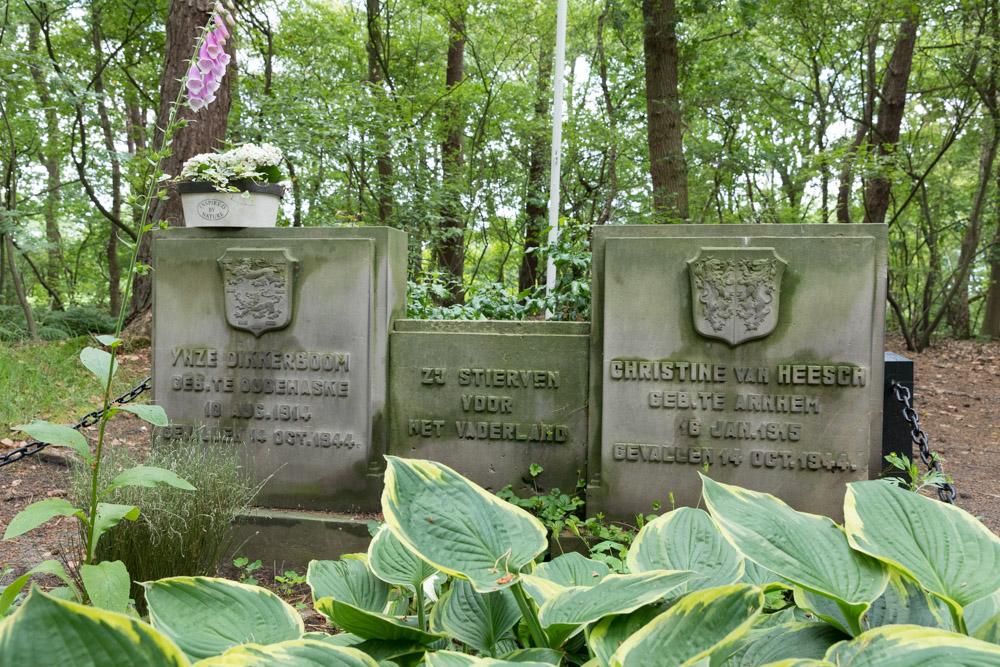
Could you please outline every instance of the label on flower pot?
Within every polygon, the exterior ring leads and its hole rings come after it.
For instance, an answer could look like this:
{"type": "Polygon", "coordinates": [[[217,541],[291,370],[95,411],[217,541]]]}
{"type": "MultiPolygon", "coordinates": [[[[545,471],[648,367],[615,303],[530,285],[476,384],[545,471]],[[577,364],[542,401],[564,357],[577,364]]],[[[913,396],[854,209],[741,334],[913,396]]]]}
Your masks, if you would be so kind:
{"type": "Polygon", "coordinates": [[[197,216],[206,221],[218,221],[226,217],[230,211],[229,205],[224,201],[220,199],[212,197],[201,200],[196,205],[197,216]]]}

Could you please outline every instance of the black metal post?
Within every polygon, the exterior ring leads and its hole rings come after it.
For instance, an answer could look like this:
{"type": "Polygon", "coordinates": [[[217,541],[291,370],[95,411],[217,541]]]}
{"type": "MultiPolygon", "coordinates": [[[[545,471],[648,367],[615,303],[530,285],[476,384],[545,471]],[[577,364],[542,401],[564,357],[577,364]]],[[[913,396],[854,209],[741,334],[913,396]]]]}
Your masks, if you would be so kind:
{"type": "MultiPolygon", "coordinates": [[[[880,471],[885,471],[889,465],[884,463],[884,457],[892,453],[904,456],[913,461],[913,439],[910,428],[904,417],[902,407],[896,399],[891,386],[894,380],[913,392],[913,361],[896,353],[885,351],[884,356],[885,371],[884,376],[882,456],[883,465],[880,471]]],[[[894,470],[890,475],[908,479],[903,472],[894,470]]]]}

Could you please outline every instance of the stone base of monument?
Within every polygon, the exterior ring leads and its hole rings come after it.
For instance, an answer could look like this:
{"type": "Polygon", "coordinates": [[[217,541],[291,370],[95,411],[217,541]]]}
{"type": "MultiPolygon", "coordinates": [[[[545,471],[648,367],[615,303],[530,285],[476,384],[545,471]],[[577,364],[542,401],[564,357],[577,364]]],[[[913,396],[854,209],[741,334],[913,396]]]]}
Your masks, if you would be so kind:
{"type": "Polygon", "coordinates": [[[292,569],[304,572],[311,560],[335,560],[344,554],[366,552],[371,538],[368,529],[369,518],[360,518],[355,515],[268,509],[257,508],[242,516],[234,530],[233,541],[234,557],[242,556],[253,560],[257,559],[282,571],[292,569]]]}

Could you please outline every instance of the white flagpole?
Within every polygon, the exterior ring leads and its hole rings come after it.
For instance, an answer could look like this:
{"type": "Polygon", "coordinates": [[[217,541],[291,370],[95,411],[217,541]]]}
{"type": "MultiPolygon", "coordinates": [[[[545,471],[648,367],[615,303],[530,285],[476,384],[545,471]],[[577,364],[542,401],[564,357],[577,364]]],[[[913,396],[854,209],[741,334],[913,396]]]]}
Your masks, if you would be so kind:
{"type": "MultiPolygon", "coordinates": [[[[556,44],[555,65],[554,69],[553,118],[551,148],[550,183],[550,193],[548,209],[549,230],[548,235],[548,245],[551,249],[558,241],[559,204],[560,200],[561,146],[564,86],[565,52],[565,43],[567,16],[567,0],[558,0],[557,9],[556,44]]],[[[547,253],[546,294],[551,295],[556,279],[556,268],[551,253],[547,253]]],[[[551,319],[552,312],[546,310],[546,319],[551,319]]]]}

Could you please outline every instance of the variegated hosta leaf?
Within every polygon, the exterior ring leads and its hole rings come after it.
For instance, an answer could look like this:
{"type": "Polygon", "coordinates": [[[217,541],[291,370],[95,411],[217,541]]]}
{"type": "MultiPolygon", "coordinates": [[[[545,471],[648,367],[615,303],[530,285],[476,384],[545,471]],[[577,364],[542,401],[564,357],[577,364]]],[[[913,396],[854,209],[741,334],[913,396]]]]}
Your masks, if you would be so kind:
{"type": "Polygon", "coordinates": [[[387,524],[383,524],[380,530],[370,544],[368,552],[368,564],[375,575],[380,579],[391,584],[405,586],[415,592],[427,578],[433,575],[437,570],[404,545],[392,532],[391,527],[387,524]]]}
{"type": "Polygon", "coordinates": [[[691,570],[702,576],[690,582],[680,592],[685,592],[735,583],[742,574],[742,556],[722,535],[707,513],[700,509],[683,507],[662,515],[646,525],[640,530],[627,555],[627,564],[630,572],[635,573],[653,570],[691,570]]]}
{"type": "Polygon", "coordinates": [[[800,586],[795,586],[793,596],[797,611],[811,614],[844,633],[851,636],[860,635],[864,628],[853,628],[845,615],[842,607],[833,599],[805,589],[800,586]]]}
{"type": "Polygon", "coordinates": [[[838,601],[855,633],[861,630],[860,619],[872,601],[880,596],[888,581],[888,572],[879,562],[852,549],[840,527],[827,517],[798,512],[773,496],[716,482],[702,475],[704,499],[713,517],[722,530],[745,556],[789,581],[838,601]]]}
{"type": "Polygon", "coordinates": [[[866,627],[873,628],[892,624],[905,625],[918,625],[954,631],[947,605],[936,596],[928,595],[918,584],[896,572],[891,572],[889,583],[881,597],[874,601],[865,618],[866,627]]]}
{"type": "Polygon", "coordinates": [[[312,591],[314,600],[326,597],[332,597],[337,600],[365,610],[380,613],[385,613],[391,590],[388,584],[374,575],[367,565],[367,556],[363,554],[343,555],[339,561],[322,561],[314,560],[309,563],[306,579],[312,591]]]}
{"type": "Polygon", "coordinates": [[[378,667],[378,663],[368,655],[357,649],[338,646],[310,639],[297,639],[269,645],[249,644],[231,648],[221,655],[198,662],[199,667],[285,667],[292,665],[299,667],[378,667]]]}
{"type": "Polygon", "coordinates": [[[539,663],[547,665],[557,666],[561,664],[563,653],[555,649],[541,648],[526,648],[515,650],[500,656],[501,660],[522,665],[526,663],[539,663]]]}
{"type": "Polygon", "coordinates": [[[547,547],[546,530],[539,521],[523,510],[501,500],[442,464],[429,461],[403,459],[386,455],[387,465],[382,503],[383,512],[396,537],[440,571],[469,579],[478,592],[485,593],[504,588],[516,582],[520,569],[533,561],[547,547]]]}
{"type": "Polygon", "coordinates": [[[621,614],[605,616],[591,628],[587,637],[590,648],[601,667],[607,667],[610,663],[612,656],[627,639],[665,610],[661,607],[653,606],[644,606],[629,614],[621,614]]]}
{"type": "Polygon", "coordinates": [[[304,630],[302,618],[294,608],[266,589],[221,579],[202,577],[174,577],[143,583],[149,610],[150,624],[175,642],[191,659],[196,660],[218,655],[232,647],[244,644],[271,644],[302,637],[304,630]]]}
{"type": "MultiPolygon", "coordinates": [[[[607,564],[585,557],[577,552],[569,552],[536,566],[533,576],[549,580],[564,587],[583,586],[592,586],[598,583],[611,572],[607,564]]],[[[683,568],[658,568],[662,569],[685,569],[683,568]]]]}
{"type": "Polygon", "coordinates": [[[776,588],[784,588],[788,587],[788,583],[776,574],[751,560],[744,558],[744,571],[738,583],[744,583],[764,588],[766,592],[776,588]]]}
{"type": "Polygon", "coordinates": [[[15,613],[0,622],[0,665],[64,665],[104,667],[130,667],[136,665],[165,666],[185,666],[190,664],[180,648],[166,636],[142,622],[124,615],[55,598],[35,589],[15,613]]]}
{"type": "Polygon", "coordinates": [[[431,616],[431,629],[457,639],[484,653],[493,653],[493,647],[514,625],[521,617],[521,613],[513,594],[508,589],[486,594],[477,593],[467,580],[456,579],[449,590],[434,607],[431,616]]]}
{"type": "Polygon", "coordinates": [[[534,575],[523,574],[520,578],[525,593],[540,607],[550,598],[567,588],[567,587],[545,578],[534,575]]]}
{"type": "Polygon", "coordinates": [[[720,667],[757,667],[788,659],[823,659],[829,648],[834,644],[847,638],[844,634],[831,626],[821,623],[805,623],[793,622],[772,627],[761,632],[751,632],[735,642],[734,651],[720,667]]]}
{"type": "Polygon", "coordinates": [[[961,608],[1000,589],[1000,539],[964,510],[919,495],[880,481],[850,483],[845,501],[845,527],[852,546],[905,572],[927,590],[939,596],[949,603],[959,629],[963,629],[961,622],[961,608]]]}
{"type": "Polygon", "coordinates": [[[515,662],[481,657],[449,651],[438,651],[425,654],[424,664],[428,667],[496,667],[514,665],[521,667],[551,667],[550,663],[538,662],[515,662]]]}
{"type": "Polygon", "coordinates": [[[611,660],[612,667],[630,667],[638,665],[656,665],[660,667],[677,667],[696,664],[716,651],[725,649],[746,633],[761,610],[764,596],[759,588],[741,584],[736,584],[690,593],[681,598],[676,604],[635,633],[616,651],[611,660]]]}
{"type": "Polygon", "coordinates": [[[825,656],[826,660],[836,665],[849,665],[853,667],[883,667],[887,665],[899,665],[909,667],[944,665],[951,667],[1000,667],[1000,646],[958,634],[934,628],[910,625],[889,625],[870,630],[849,641],[834,645],[825,656]]]}
{"type": "Polygon", "coordinates": [[[611,574],[605,577],[596,586],[566,588],[548,599],[539,610],[539,621],[550,635],[563,640],[587,624],[598,620],[610,614],[628,613],[668,595],[696,576],[693,572],[652,571],[644,573],[624,575],[611,574]]]}
{"type": "Polygon", "coordinates": [[[417,618],[407,619],[369,611],[335,599],[331,597],[325,597],[316,600],[314,604],[315,609],[331,619],[335,626],[364,639],[372,639],[400,641],[409,641],[427,645],[441,639],[444,635],[427,632],[417,627],[417,618]]]}
{"type": "Polygon", "coordinates": [[[970,636],[996,644],[1000,644],[1000,591],[976,601],[964,608],[963,615],[970,636]]]}

